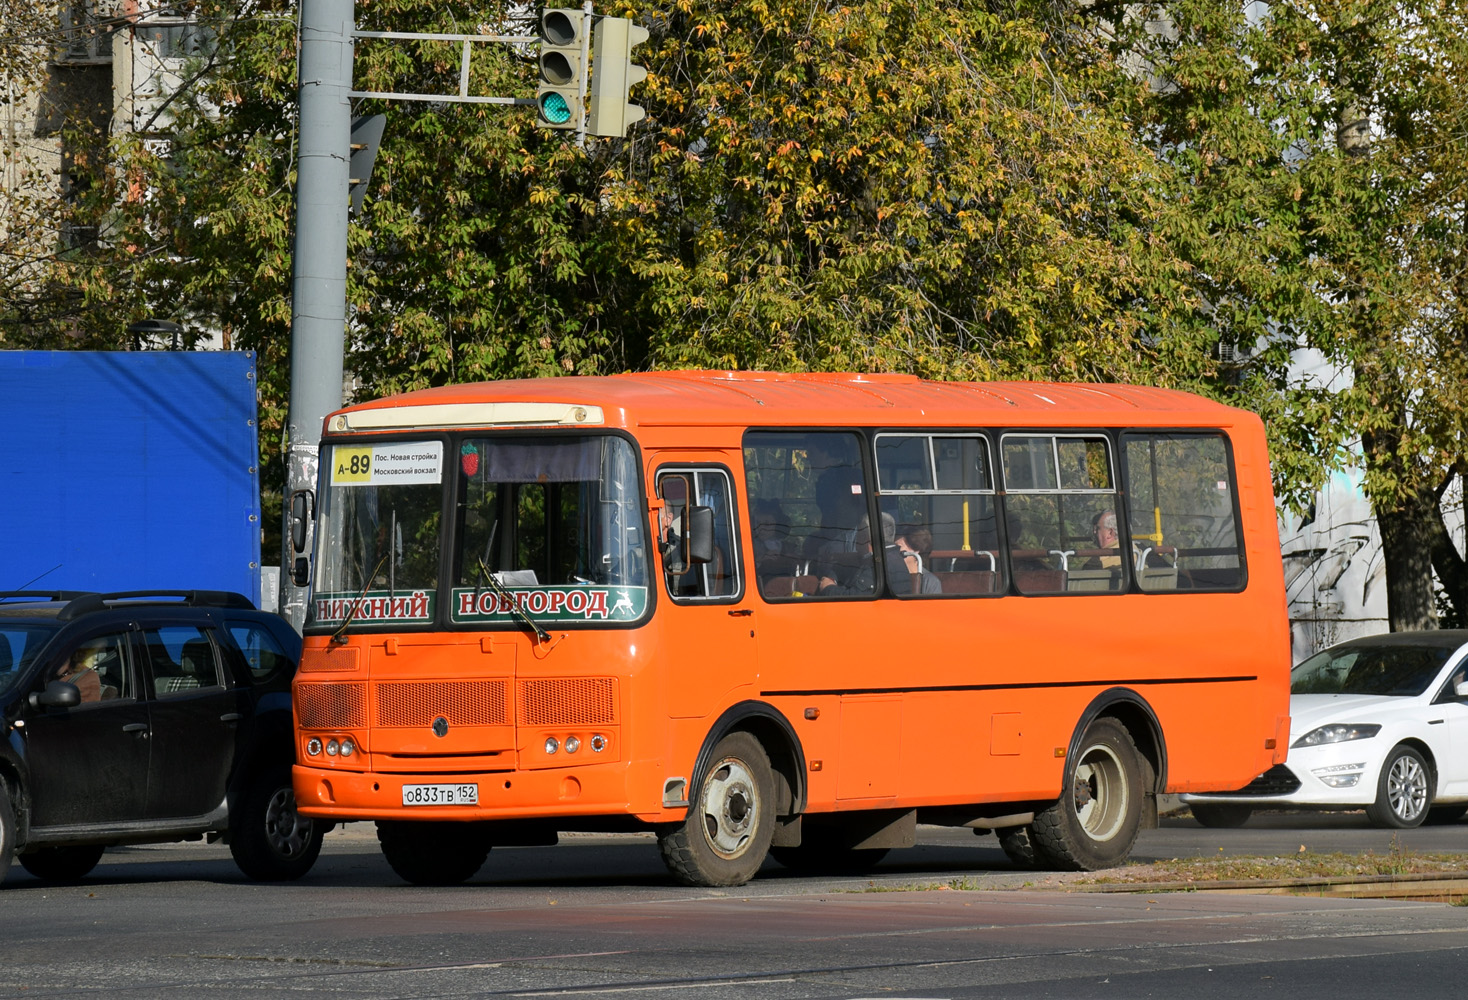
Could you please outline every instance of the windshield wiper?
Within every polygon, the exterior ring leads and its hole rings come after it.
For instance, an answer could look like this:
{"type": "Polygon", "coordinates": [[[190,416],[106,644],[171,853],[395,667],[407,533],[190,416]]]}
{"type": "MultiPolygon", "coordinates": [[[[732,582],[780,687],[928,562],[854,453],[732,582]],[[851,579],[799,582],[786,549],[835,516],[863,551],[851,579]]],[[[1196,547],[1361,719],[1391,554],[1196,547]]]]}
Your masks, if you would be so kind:
{"type": "Polygon", "coordinates": [[[371,574],[369,574],[363,588],[348,610],[347,616],[340,627],[331,637],[331,641],[335,643],[346,643],[344,633],[354,619],[357,610],[376,577],[390,553],[390,549],[378,561],[371,574]]]}
{"type": "Polygon", "coordinates": [[[508,603],[511,611],[519,620],[531,630],[541,644],[550,641],[550,635],[526,613],[516,600],[513,594],[499,582],[495,576],[487,568],[482,558],[478,562],[482,578],[488,581],[490,587],[501,600],[508,603]]]}

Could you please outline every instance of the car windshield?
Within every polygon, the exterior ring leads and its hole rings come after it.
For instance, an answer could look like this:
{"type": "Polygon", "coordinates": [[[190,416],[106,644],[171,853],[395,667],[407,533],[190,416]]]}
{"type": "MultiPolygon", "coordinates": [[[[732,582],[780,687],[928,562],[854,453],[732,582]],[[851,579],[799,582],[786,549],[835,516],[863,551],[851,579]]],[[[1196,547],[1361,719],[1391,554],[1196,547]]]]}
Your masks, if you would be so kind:
{"type": "Polygon", "coordinates": [[[35,657],[57,630],[57,626],[46,624],[25,624],[5,623],[0,625],[0,694],[6,694],[18,683],[35,657]]]}
{"type": "Polygon", "coordinates": [[[1293,669],[1291,679],[1291,694],[1352,694],[1413,697],[1420,695],[1428,689],[1457,648],[1432,645],[1392,645],[1379,646],[1342,646],[1328,649],[1304,661],[1293,669]]]}

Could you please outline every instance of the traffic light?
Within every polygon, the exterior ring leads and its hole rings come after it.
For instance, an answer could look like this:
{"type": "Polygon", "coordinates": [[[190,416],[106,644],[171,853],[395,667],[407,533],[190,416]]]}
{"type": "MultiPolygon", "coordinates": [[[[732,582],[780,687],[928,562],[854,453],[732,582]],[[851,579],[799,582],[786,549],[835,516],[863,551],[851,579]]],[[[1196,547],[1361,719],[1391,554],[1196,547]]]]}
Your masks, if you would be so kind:
{"type": "Polygon", "coordinates": [[[540,26],[541,43],[539,56],[540,82],[537,92],[537,125],[549,129],[580,130],[585,114],[583,99],[585,79],[582,47],[589,20],[580,9],[547,9],[542,12],[540,26]]]}
{"type": "Polygon", "coordinates": [[[600,136],[626,136],[627,126],[645,117],[645,111],[640,105],[627,104],[630,87],[644,81],[647,75],[646,68],[631,63],[631,48],[647,40],[650,34],[647,29],[631,24],[628,19],[606,17],[601,19],[595,32],[591,81],[589,133],[600,136]]]}

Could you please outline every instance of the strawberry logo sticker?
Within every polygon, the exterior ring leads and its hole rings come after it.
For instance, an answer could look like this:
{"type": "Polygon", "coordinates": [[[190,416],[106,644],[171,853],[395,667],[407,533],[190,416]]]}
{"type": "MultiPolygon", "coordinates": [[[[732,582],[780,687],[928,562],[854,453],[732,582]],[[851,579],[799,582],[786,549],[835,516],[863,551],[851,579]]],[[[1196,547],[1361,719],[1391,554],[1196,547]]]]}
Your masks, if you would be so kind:
{"type": "Polygon", "coordinates": [[[478,470],[480,462],[480,456],[475,446],[469,443],[464,443],[461,449],[461,468],[466,476],[474,476],[478,470]]]}

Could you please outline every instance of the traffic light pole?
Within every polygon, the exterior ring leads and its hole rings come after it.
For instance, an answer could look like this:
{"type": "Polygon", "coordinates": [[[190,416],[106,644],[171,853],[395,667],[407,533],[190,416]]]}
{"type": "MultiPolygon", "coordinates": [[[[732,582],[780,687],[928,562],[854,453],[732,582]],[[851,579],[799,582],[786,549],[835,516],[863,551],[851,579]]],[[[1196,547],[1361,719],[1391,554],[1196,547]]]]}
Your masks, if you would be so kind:
{"type": "MultiPolygon", "coordinates": [[[[293,583],[289,499],[295,491],[315,489],[319,459],[319,441],[325,416],[342,405],[344,353],[351,130],[350,98],[353,52],[354,0],[301,0],[298,147],[290,363],[290,393],[286,426],[287,468],[283,512],[280,612],[299,632],[304,622],[308,590],[293,583]]],[[[306,552],[312,548],[308,531],[306,552]]]]}
{"type": "MultiPolygon", "coordinates": [[[[282,517],[282,549],[279,611],[300,631],[307,611],[308,586],[294,583],[292,572],[299,555],[313,552],[313,524],[307,521],[303,548],[298,553],[293,542],[292,496],[315,489],[319,464],[319,441],[325,417],[342,406],[346,312],[347,238],[351,194],[352,98],[539,106],[539,100],[469,95],[470,53],[474,43],[548,44],[543,36],[470,35],[355,31],[355,0],[301,0],[297,154],[296,222],[294,246],[289,398],[286,425],[287,468],[282,517]],[[458,95],[352,91],[354,39],[359,38],[450,41],[462,44],[458,95]]],[[[624,137],[627,124],[643,117],[642,108],[626,104],[628,87],[645,79],[643,67],[630,65],[630,48],[646,39],[648,32],[621,19],[601,19],[616,44],[599,45],[595,61],[592,51],[593,0],[585,0],[580,10],[555,10],[551,13],[580,15],[580,31],[570,72],[575,81],[576,129],[578,146],[584,146],[587,133],[587,69],[600,62],[601,68],[593,70],[591,134],[624,137]]]]}

